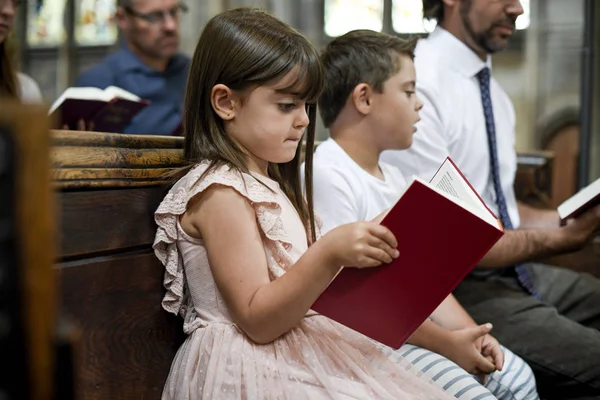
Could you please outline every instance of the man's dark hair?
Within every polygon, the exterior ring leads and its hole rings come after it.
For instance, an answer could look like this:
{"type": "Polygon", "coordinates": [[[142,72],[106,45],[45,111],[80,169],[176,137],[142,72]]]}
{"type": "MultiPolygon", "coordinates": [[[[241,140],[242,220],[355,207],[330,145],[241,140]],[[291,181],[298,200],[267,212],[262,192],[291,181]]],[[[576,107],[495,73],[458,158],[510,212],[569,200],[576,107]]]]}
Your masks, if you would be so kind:
{"type": "Polygon", "coordinates": [[[423,6],[423,16],[428,19],[435,20],[439,23],[443,22],[444,15],[444,11],[443,0],[422,0],[423,6]]]}
{"type": "Polygon", "coordinates": [[[321,56],[325,73],[325,84],[324,89],[319,99],[319,109],[324,124],[327,128],[335,121],[355,87],[361,83],[368,83],[375,91],[382,92],[384,83],[401,69],[400,55],[405,55],[413,59],[414,55],[415,40],[405,40],[395,36],[368,30],[355,30],[333,40],[327,45],[321,56]]]}
{"type": "Polygon", "coordinates": [[[119,8],[120,7],[125,8],[131,8],[133,5],[133,1],[135,0],[118,0],[117,4],[119,8]]]}

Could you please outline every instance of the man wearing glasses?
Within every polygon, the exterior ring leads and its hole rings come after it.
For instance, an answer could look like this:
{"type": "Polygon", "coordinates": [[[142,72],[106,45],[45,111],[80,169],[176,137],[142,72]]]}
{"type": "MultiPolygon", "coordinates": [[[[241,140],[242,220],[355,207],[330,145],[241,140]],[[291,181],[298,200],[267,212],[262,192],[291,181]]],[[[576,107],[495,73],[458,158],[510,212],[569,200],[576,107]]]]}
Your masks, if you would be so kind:
{"type": "Polygon", "coordinates": [[[122,48],[106,57],[102,62],[82,74],[76,82],[76,86],[90,86],[104,89],[111,85],[125,89],[150,102],[150,105],[141,111],[123,133],[169,135],[180,127],[182,107],[189,64],[189,57],[178,53],[179,41],[180,16],[187,11],[186,5],[178,0],[119,0],[116,16],[124,41],[122,48]]]}

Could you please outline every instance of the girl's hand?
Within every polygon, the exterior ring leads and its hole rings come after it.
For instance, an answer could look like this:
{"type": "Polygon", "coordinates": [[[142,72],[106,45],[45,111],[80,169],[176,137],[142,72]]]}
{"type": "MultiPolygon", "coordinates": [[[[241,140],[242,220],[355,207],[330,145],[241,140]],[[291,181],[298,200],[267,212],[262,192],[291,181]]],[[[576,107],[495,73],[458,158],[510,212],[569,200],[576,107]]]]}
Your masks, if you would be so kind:
{"type": "Polygon", "coordinates": [[[326,253],[326,256],[333,266],[358,267],[356,268],[374,267],[389,263],[399,256],[399,252],[396,248],[398,243],[391,231],[387,228],[376,223],[370,222],[356,222],[340,226],[332,230],[319,240],[323,242],[323,248],[326,253]]]}

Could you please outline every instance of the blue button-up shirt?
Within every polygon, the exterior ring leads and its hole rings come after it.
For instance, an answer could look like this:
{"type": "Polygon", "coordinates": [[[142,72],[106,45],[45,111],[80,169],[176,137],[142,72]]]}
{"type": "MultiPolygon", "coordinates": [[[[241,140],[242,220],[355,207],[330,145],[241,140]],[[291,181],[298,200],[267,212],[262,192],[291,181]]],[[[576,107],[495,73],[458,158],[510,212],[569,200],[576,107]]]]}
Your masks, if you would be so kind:
{"type": "Polygon", "coordinates": [[[80,75],[75,86],[84,87],[97,87],[103,89],[109,86],[116,86],[126,90],[150,102],[148,106],[138,113],[123,133],[169,135],[180,125],[187,77],[190,61],[187,56],[180,54],[173,57],[164,72],[157,71],[145,64],[132,52],[125,46],[116,52],[111,54],[96,66],[80,75]]]}

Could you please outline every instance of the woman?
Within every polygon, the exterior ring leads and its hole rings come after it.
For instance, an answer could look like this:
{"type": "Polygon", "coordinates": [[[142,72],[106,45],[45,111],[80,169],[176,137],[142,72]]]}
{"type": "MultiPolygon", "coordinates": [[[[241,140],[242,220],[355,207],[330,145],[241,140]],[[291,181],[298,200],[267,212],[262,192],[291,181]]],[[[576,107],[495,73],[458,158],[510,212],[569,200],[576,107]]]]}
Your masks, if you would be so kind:
{"type": "Polygon", "coordinates": [[[0,98],[10,98],[17,99],[25,103],[38,103],[42,101],[41,91],[35,81],[27,75],[17,72],[15,66],[14,48],[12,43],[11,32],[14,24],[17,8],[21,2],[20,0],[0,0],[0,98]]]}

